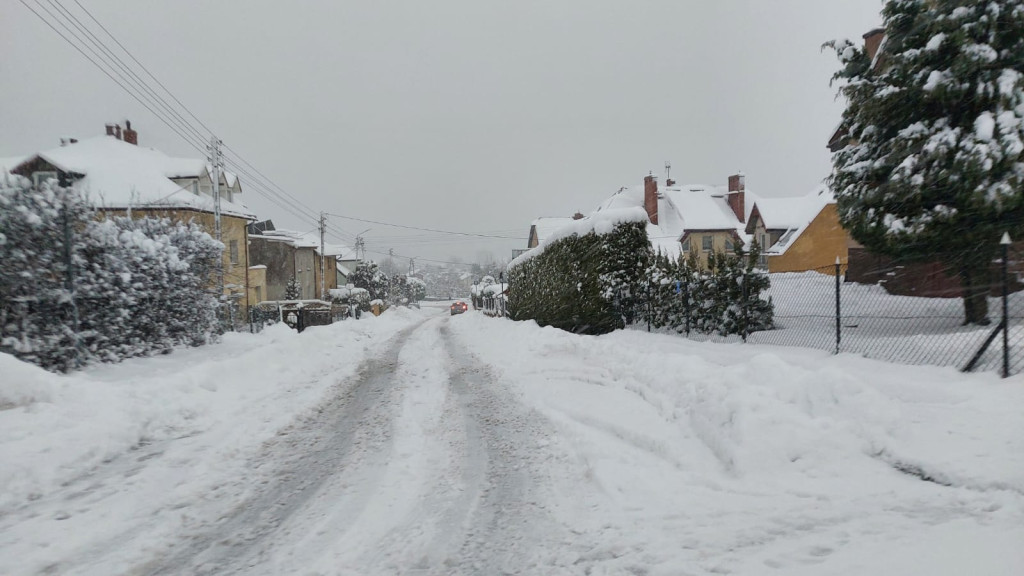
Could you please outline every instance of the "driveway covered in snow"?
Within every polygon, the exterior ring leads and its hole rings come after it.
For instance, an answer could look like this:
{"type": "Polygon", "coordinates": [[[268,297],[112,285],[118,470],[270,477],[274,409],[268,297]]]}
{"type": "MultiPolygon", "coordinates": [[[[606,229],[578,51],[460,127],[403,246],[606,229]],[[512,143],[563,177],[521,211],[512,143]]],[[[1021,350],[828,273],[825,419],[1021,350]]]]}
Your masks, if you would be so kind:
{"type": "Polygon", "coordinates": [[[1024,379],[962,374],[946,369],[899,366],[812,351],[703,343],[630,331],[588,338],[471,313],[451,318],[446,307],[399,311],[295,334],[280,326],[257,336],[229,335],[222,344],[57,377],[0,356],[5,383],[0,393],[0,573],[9,574],[808,574],[1021,574],[1024,565],[1024,379]]]}

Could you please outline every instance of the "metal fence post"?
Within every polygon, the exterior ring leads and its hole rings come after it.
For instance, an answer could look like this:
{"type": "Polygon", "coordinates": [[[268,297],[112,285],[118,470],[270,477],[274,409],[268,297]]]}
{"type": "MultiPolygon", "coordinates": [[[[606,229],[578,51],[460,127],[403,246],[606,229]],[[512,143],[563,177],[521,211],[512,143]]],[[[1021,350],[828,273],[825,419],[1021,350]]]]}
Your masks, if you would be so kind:
{"type": "Polygon", "coordinates": [[[841,260],[837,255],[835,265],[835,327],[836,331],[835,350],[835,354],[838,354],[840,350],[841,336],[841,260]]]}
{"type": "Polygon", "coordinates": [[[1002,248],[1002,315],[1003,337],[1002,376],[1005,378],[1009,376],[1009,357],[1008,334],[1009,327],[1008,320],[1008,286],[1009,282],[1008,261],[1009,247],[1012,242],[1008,233],[1004,233],[1000,243],[1002,248]]]}

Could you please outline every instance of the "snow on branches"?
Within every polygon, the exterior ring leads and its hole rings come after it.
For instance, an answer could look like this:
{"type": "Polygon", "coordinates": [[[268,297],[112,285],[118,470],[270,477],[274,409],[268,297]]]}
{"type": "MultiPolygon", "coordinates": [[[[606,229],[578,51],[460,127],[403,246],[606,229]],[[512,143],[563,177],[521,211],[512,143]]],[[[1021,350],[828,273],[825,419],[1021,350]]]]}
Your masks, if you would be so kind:
{"type": "Polygon", "coordinates": [[[209,340],[216,329],[216,299],[209,291],[209,276],[224,247],[194,224],[179,223],[163,218],[96,217],[96,213],[77,192],[50,184],[31,188],[26,180],[0,182],[0,262],[5,263],[0,269],[0,350],[52,370],[68,370],[87,362],[112,361],[169,350],[178,345],[199,345],[209,340]]]}

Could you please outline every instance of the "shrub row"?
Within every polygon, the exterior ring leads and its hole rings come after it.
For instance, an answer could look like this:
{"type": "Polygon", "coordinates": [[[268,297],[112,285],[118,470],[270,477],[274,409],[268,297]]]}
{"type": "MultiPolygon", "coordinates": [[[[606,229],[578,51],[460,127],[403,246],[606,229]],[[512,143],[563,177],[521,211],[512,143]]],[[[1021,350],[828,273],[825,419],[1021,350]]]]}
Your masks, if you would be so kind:
{"type": "Polygon", "coordinates": [[[224,247],[195,225],[175,222],[166,219],[117,217],[100,219],[76,191],[47,186],[29,187],[24,180],[2,180],[0,188],[0,351],[52,370],[67,370],[92,361],[111,361],[168,350],[174,346],[204,344],[217,331],[216,298],[209,290],[210,274],[224,247]]]}
{"type": "Polygon", "coordinates": [[[701,266],[695,254],[674,259],[652,252],[643,221],[617,224],[610,233],[572,235],[547,244],[542,252],[510,267],[509,304],[513,320],[534,320],[540,324],[579,333],[600,334],[632,324],[650,323],[655,328],[687,332],[746,335],[753,331],[771,329],[773,319],[773,303],[760,297],[769,284],[768,276],[754,268],[760,252],[756,245],[746,254],[709,254],[707,268],[701,266]]]}

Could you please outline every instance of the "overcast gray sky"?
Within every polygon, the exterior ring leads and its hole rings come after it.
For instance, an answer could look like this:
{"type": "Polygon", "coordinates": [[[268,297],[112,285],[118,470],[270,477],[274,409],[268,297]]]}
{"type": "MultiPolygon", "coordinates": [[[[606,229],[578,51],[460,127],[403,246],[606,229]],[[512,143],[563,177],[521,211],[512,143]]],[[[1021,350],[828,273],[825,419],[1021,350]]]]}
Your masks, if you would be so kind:
{"type": "MultiPolygon", "coordinates": [[[[520,0],[513,2],[450,0],[392,2],[208,0],[78,0],[230,147],[308,206],[333,213],[418,226],[522,236],[522,241],[470,240],[412,233],[333,217],[330,224],[345,237],[365,230],[370,249],[444,260],[453,255],[472,260],[482,250],[500,257],[523,244],[532,218],[586,212],[622,185],[639,183],[649,170],[662,174],[664,161],[672,161],[674,178],[685,183],[724,184],[728,175],[743,169],[748,187],[766,195],[796,195],[812,190],[829,172],[826,142],[842,111],[828,80],[837,65],[833,54],[819,51],[822,42],[839,37],[858,38],[880,22],[881,0],[520,0]]],[[[87,137],[101,134],[105,122],[131,119],[142,143],[178,156],[199,154],[83,58],[17,0],[0,0],[0,79],[0,156],[27,154],[55,146],[61,136],[87,137]]],[[[311,230],[316,223],[293,216],[249,190],[245,201],[263,218],[271,218],[281,227],[311,230]]],[[[85,19],[75,0],[59,0],[69,10],[85,19]]]]}

